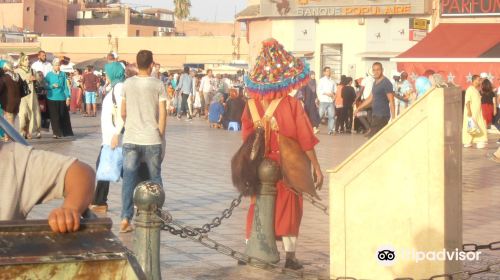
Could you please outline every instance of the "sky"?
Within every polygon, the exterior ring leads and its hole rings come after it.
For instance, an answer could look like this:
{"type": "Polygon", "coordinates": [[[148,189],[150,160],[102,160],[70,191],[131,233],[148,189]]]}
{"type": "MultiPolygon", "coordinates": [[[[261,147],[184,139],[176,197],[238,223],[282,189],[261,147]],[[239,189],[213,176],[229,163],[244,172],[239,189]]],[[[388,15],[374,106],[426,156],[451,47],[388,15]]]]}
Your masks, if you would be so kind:
{"type": "MultiPolygon", "coordinates": [[[[238,12],[242,10],[246,7],[247,0],[191,0],[191,16],[199,19],[202,21],[216,21],[221,22],[234,21],[235,9],[238,12]]],[[[139,5],[138,8],[147,7],[167,8],[173,10],[174,7],[173,0],[122,0],[121,3],[131,4],[131,6],[139,5]]]]}

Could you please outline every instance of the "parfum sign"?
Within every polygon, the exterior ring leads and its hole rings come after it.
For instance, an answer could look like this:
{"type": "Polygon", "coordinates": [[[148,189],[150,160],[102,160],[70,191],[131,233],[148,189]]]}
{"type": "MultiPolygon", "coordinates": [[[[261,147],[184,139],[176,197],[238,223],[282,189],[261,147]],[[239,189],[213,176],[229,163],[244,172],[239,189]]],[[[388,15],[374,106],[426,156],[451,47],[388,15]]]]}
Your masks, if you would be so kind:
{"type": "Polygon", "coordinates": [[[500,16],[500,0],[441,0],[441,12],[442,16],[454,17],[483,16],[500,16]]]}

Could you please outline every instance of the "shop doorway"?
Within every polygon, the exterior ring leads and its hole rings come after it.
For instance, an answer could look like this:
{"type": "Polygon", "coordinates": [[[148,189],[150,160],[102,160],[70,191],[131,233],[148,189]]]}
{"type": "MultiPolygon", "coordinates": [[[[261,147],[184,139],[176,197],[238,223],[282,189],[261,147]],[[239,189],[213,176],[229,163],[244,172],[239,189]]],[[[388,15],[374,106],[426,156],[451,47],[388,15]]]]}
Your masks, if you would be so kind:
{"type": "Polygon", "coordinates": [[[335,80],[335,81],[339,82],[342,74],[342,58],[343,60],[342,49],[343,49],[342,44],[321,44],[321,69],[328,66],[335,72],[332,76],[335,80]]]}

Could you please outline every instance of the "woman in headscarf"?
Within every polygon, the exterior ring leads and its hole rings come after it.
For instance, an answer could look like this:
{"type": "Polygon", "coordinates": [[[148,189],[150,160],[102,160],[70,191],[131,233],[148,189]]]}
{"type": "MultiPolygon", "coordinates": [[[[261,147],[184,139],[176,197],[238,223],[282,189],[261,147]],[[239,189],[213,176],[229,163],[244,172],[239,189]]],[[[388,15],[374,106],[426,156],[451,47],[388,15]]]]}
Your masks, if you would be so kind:
{"type": "Polygon", "coordinates": [[[20,126],[19,131],[25,138],[30,139],[33,137],[38,139],[41,138],[40,128],[41,126],[41,118],[40,109],[37,96],[34,90],[33,82],[34,80],[34,75],[30,67],[29,62],[29,58],[25,54],[21,54],[19,67],[14,71],[21,76],[20,77],[28,87],[29,93],[25,96],[21,98],[19,113],[19,122],[20,126]]]}
{"type": "MultiPolygon", "coordinates": [[[[100,159],[103,146],[107,145],[114,149],[117,147],[121,146],[122,132],[124,126],[124,122],[121,116],[121,110],[123,86],[123,82],[125,79],[125,69],[119,62],[112,62],[107,67],[106,76],[107,82],[110,86],[110,90],[103,99],[101,117],[102,141],[101,151],[98,157],[96,165],[97,170],[99,167],[100,159]]],[[[109,181],[98,181],[96,187],[94,199],[90,208],[95,212],[102,213],[106,213],[108,209],[107,199],[109,191],[109,181]]]]}
{"type": "Polygon", "coordinates": [[[4,117],[10,124],[14,126],[15,119],[19,111],[20,104],[21,100],[21,80],[19,75],[13,71],[13,65],[9,62],[4,62],[3,69],[5,73],[2,78],[4,85],[4,90],[0,89],[4,93],[0,93],[0,105],[4,111],[4,117]]]}
{"type": "Polygon", "coordinates": [[[68,108],[70,104],[70,92],[66,76],[66,74],[60,71],[60,60],[57,58],[52,61],[53,66],[53,70],[47,74],[45,78],[48,88],[48,109],[52,125],[53,137],[57,139],[69,136],[73,136],[73,133],[68,108]]]}

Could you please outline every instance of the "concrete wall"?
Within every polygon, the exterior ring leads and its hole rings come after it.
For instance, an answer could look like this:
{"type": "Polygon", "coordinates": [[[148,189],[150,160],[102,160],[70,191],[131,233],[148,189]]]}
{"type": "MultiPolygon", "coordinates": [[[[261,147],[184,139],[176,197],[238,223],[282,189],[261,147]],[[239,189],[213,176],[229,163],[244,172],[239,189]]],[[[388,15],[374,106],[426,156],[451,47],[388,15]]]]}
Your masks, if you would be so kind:
{"type": "Polygon", "coordinates": [[[23,15],[22,14],[24,30],[25,29],[26,29],[30,31],[34,31],[35,29],[35,8],[36,8],[35,4],[35,0],[24,0],[23,15]]]}
{"type": "Polygon", "coordinates": [[[109,34],[113,34],[111,36],[124,37],[128,36],[129,32],[126,25],[122,24],[113,24],[109,25],[79,25],[75,26],[74,31],[74,37],[105,37],[109,34]]]}
{"type": "Polygon", "coordinates": [[[47,35],[55,35],[62,36],[66,35],[67,13],[67,0],[35,0],[35,31],[42,34],[47,35]],[[44,16],[48,16],[48,20],[44,22],[44,16]]]}
{"type": "Polygon", "coordinates": [[[234,33],[237,37],[240,35],[240,22],[230,23],[204,22],[200,21],[176,21],[176,31],[184,33],[188,36],[230,36],[234,33]]]}
{"type": "Polygon", "coordinates": [[[23,14],[24,8],[24,3],[2,3],[0,6],[0,28],[3,27],[9,28],[14,26],[22,28],[24,23],[23,19],[24,13],[23,14]]]}
{"type": "MultiPolygon", "coordinates": [[[[108,38],[104,37],[43,37],[39,38],[41,48],[46,51],[58,54],[63,54],[71,58],[75,62],[80,62],[89,59],[104,57],[109,52],[111,48],[119,54],[121,59],[134,62],[136,54],[140,49],[148,49],[154,52],[156,61],[167,67],[179,67],[186,63],[229,63],[234,59],[232,55],[234,50],[231,37],[140,37],[129,37],[113,38],[110,45],[108,38]]],[[[243,39],[240,48],[241,60],[248,60],[248,46],[243,39]]]]}
{"type": "Polygon", "coordinates": [[[405,259],[402,250],[432,252],[461,250],[462,238],[462,171],[461,123],[456,120],[461,119],[462,109],[460,88],[448,88],[446,89],[433,89],[363,146],[334,170],[329,170],[330,182],[330,273],[332,278],[349,276],[359,279],[393,279],[399,277],[411,277],[415,279],[426,279],[433,275],[460,271],[461,261],[432,261],[424,260],[417,263],[413,258],[405,259]],[[382,265],[377,258],[377,252],[383,249],[395,250],[395,262],[391,265],[382,265]]]}
{"type": "Polygon", "coordinates": [[[273,36],[273,26],[272,21],[268,20],[257,20],[249,22],[249,62],[250,66],[253,66],[256,59],[262,47],[262,41],[273,36]]]}

